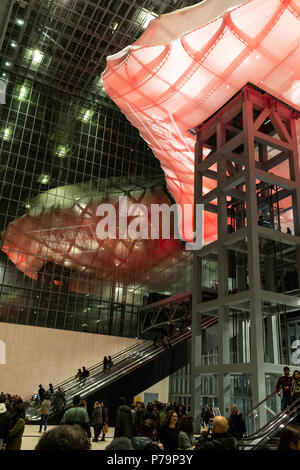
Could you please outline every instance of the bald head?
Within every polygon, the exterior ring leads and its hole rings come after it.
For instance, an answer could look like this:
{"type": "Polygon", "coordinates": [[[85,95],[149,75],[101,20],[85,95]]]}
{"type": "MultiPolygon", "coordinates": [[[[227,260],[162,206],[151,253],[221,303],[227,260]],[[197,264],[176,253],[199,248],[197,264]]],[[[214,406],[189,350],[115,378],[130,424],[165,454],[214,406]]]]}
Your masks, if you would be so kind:
{"type": "Polygon", "coordinates": [[[228,423],[227,419],[223,416],[215,416],[213,420],[213,429],[214,433],[221,434],[226,433],[228,430],[228,423]]]}

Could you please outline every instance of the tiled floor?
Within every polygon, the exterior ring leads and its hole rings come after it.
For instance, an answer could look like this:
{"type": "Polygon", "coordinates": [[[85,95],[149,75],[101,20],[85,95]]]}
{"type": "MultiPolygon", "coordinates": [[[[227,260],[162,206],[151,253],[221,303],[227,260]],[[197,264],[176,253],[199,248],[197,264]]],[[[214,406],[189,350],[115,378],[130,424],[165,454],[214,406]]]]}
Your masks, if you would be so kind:
{"type": "MultiPolygon", "coordinates": [[[[38,432],[39,430],[39,425],[26,425],[25,428],[22,440],[22,445],[21,450],[34,450],[42,434],[38,432]]],[[[114,433],[114,428],[109,428],[108,432],[105,438],[105,442],[91,442],[91,450],[104,450],[107,445],[112,441],[114,433]]],[[[48,426],[47,431],[55,427],[56,426],[48,426]]],[[[91,430],[93,435],[92,427],[91,430]]]]}

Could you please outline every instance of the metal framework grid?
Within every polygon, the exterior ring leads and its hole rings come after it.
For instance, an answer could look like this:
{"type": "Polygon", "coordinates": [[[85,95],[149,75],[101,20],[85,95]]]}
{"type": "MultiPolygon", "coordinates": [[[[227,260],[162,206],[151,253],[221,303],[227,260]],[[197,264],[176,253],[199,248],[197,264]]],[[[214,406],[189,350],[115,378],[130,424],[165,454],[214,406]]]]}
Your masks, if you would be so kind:
{"type": "MultiPolygon", "coordinates": [[[[74,185],[97,192],[110,187],[112,181],[122,180],[122,185],[139,185],[142,180],[147,183],[155,174],[163,179],[162,170],[147,145],[105,93],[99,80],[107,55],[136,40],[143,31],[148,12],[157,15],[197,3],[197,1],[127,1],[97,0],[93,1],[73,0],[66,2],[55,0],[3,1],[2,10],[8,14],[0,20],[3,26],[0,42],[2,47],[0,52],[1,80],[6,81],[6,104],[0,109],[0,148],[1,152],[0,175],[0,230],[4,231],[13,220],[27,214],[33,198],[46,191],[65,185],[74,185]],[[32,59],[36,50],[37,60],[32,59]]],[[[182,286],[181,275],[174,260],[158,268],[155,277],[149,276],[149,284],[141,289],[139,276],[129,292],[121,289],[115,294],[116,285],[111,283],[108,294],[91,295],[69,291],[61,286],[70,275],[67,268],[58,269],[56,265],[49,263],[41,275],[60,284],[45,290],[43,285],[26,277],[1,253],[0,264],[1,268],[0,289],[1,294],[0,321],[97,333],[124,334],[124,324],[131,324],[129,335],[136,335],[136,307],[142,303],[143,295],[157,288],[167,293],[179,292],[190,287],[188,275],[184,280],[187,285],[182,286]],[[113,312],[109,312],[109,305],[105,299],[111,299],[113,312]],[[123,308],[126,301],[126,312],[120,313],[123,308]],[[127,294],[133,300],[124,300],[127,294]]],[[[89,274],[85,277],[99,291],[100,283],[89,274]]],[[[188,256],[182,268],[185,272],[190,268],[188,256]]],[[[83,273],[74,277],[83,282],[83,273]]],[[[125,259],[127,255],[125,251],[119,255],[125,259]]]]}
{"type": "Polygon", "coordinates": [[[200,399],[197,395],[197,386],[196,379],[203,374],[218,377],[218,395],[220,410],[224,412],[229,406],[225,392],[229,387],[229,374],[252,374],[252,399],[254,404],[266,397],[265,382],[265,372],[280,374],[284,364],[280,363],[280,356],[275,346],[276,326],[271,320],[272,360],[266,362],[263,324],[264,304],[289,306],[295,310],[299,310],[300,248],[300,182],[297,139],[294,120],[300,117],[294,110],[264,92],[248,84],[238,94],[206,122],[197,128],[197,137],[195,165],[195,203],[204,204],[204,209],[217,213],[218,219],[217,240],[203,248],[194,254],[192,357],[193,408],[196,418],[200,411],[200,399]],[[294,251],[298,281],[297,295],[288,295],[271,288],[267,289],[261,284],[262,250],[261,239],[288,246],[294,251]],[[281,199],[292,197],[292,213],[294,234],[281,232],[279,228],[261,226],[258,222],[259,211],[267,198],[260,197],[261,184],[280,187],[281,199]],[[251,327],[249,331],[250,339],[248,345],[244,345],[244,357],[239,361],[233,362],[230,357],[229,344],[229,311],[231,307],[246,310],[251,327]],[[214,364],[204,366],[201,360],[202,348],[201,329],[197,328],[204,314],[218,315],[218,357],[214,364]],[[202,264],[204,256],[217,255],[219,269],[218,290],[218,298],[207,302],[203,302],[202,264]],[[235,292],[229,292],[228,253],[230,249],[240,249],[239,244],[248,254],[248,276],[244,276],[235,292]],[[202,191],[203,178],[213,178],[216,183],[215,189],[204,195],[202,191]],[[273,174],[283,161],[287,164],[290,173],[280,176],[273,174]],[[235,215],[236,224],[228,230],[228,226],[234,205],[239,208],[235,215]],[[203,160],[202,146],[211,148],[210,154],[203,160]]]}

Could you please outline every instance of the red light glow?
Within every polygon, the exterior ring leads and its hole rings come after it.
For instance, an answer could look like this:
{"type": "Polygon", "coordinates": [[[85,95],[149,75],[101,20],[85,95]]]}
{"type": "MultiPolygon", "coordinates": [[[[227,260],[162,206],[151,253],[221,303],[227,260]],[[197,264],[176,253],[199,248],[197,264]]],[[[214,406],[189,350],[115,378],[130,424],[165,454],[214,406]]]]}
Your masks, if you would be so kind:
{"type": "MultiPolygon", "coordinates": [[[[273,95],[299,108],[300,104],[300,0],[251,0],[247,1],[221,0],[207,0],[202,3],[160,17],[151,21],[147,29],[135,43],[112,56],[107,57],[107,66],[102,76],[104,88],[132,124],[139,129],[141,135],[159,160],[164,171],[168,188],[177,203],[181,205],[193,203],[194,189],[194,153],[195,137],[188,131],[208,118],[231,98],[249,81],[273,95]]],[[[204,222],[204,234],[206,243],[213,240],[215,235],[210,225],[215,223],[208,214],[204,222]]],[[[192,219],[188,233],[184,233],[184,239],[191,239],[192,219]]]]}

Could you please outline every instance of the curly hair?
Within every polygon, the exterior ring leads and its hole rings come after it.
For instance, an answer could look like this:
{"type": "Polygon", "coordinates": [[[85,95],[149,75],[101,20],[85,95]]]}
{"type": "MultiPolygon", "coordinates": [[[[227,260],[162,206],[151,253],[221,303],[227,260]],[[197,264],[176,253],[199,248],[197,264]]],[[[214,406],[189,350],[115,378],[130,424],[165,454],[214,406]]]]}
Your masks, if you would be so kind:
{"type": "Polygon", "coordinates": [[[194,421],[193,416],[189,415],[185,415],[187,416],[183,416],[179,423],[179,431],[182,431],[187,433],[188,434],[193,434],[194,430],[194,421]]]}

